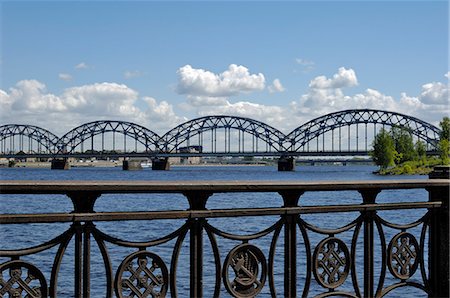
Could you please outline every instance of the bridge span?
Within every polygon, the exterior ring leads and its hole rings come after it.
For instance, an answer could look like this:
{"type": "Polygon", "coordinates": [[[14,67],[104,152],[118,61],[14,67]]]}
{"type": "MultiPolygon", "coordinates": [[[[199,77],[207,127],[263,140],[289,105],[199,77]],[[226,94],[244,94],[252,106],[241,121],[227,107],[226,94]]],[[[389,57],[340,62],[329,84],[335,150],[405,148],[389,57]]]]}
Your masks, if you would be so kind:
{"type": "Polygon", "coordinates": [[[138,158],[148,158],[153,160],[153,164],[162,163],[165,170],[169,158],[234,157],[280,157],[280,162],[287,161],[287,169],[293,168],[296,157],[305,156],[368,156],[374,138],[380,130],[395,127],[407,130],[415,140],[423,142],[431,155],[436,152],[440,133],[440,129],[429,123],[414,117],[394,112],[366,109],[358,109],[335,112],[319,117],[299,126],[287,134],[265,123],[249,118],[219,115],[200,117],[181,124],[161,136],[149,129],[138,124],[123,121],[105,120],[95,121],[83,124],[71,130],[60,137],[45,129],[37,126],[20,124],[9,124],[0,126],[0,158],[15,159],[35,158],[40,159],[65,160],[72,158],[123,158],[127,159],[138,158]]]}

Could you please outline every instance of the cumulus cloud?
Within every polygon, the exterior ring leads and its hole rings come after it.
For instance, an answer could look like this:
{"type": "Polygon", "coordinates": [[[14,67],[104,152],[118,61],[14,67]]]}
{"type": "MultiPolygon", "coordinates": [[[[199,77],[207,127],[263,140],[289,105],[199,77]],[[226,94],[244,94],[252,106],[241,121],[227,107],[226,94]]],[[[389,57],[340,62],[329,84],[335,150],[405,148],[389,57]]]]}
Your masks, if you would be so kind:
{"type": "Polygon", "coordinates": [[[195,107],[210,106],[218,106],[225,105],[229,102],[228,101],[225,97],[204,97],[192,96],[188,96],[188,103],[193,106],[195,107]]]}
{"type": "Polygon", "coordinates": [[[184,118],[176,116],[171,105],[165,101],[158,102],[153,98],[144,97],[140,98],[138,92],[123,84],[105,82],[68,88],[60,96],[48,92],[44,84],[35,80],[24,80],[19,82],[7,92],[0,89],[0,102],[2,106],[0,117],[2,123],[15,123],[19,121],[28,124],[33,124],[44,127],[58,134],[62,134],[67,130],[87,122],[101,119],[124,120],[140,124],[162,133],[183,121],[184,118]]]}
{"type": "MultiPolygon", "coordinates": [[[[260,120],[287,133],[292,129],[316,117],[329,113],[347,109],[356,109],[369,108],[394,111],[413,116],[437,125],[444,115],[450,115],[449,94],[448,86],[441,82],[426,83],[419,94],[411,95],[403,92],[397,98],[374,88],[367,88],[364,92],[352,93],[343,87],[355,86],[358,82],[355,72],[350,69],[341,68],[330,78],[322,76],[311,79],[308,90],[286,106],[261,104],[250,99],[243,101],[233,102],[225,96],[206,96],[188,95],[186,101],[178,107],[185,111],[197,116],[214,115],[234,115],[260,120]]],[[[171,104],[167,101],[141,95],[135,90],[124,84],[105,82],[67,88],[60,95],[49,92],[44,84],[36,80],[22,80],[8,90],[0,90],[0,120],[2,124],[15,123],[35,124],[60,134],[86,122],[102,119],[123,120],[141,124],[158,133],[163,133],[188,119],[177,114],[171,104]]],[[[215,89],[223,88],[223,79],[219,75],[220,80],[216,82],[215,89]]],[[[271,86],[276,86],[275,80],[271,86]]]]}
{"type": "Polygon", "coordinates": [[[71,75],[67,73],[61,73],[58,75],[59,79],[60,79],[64,81],[71,81],[73,79],[72,75],[71,75]]]}
{"type": "Polygon", "coordinates": [[[212,115],[232,115],[237,116],[246,117],[264,122],[270,125],[274,126],[279,129],[286,129],[291,128],[286,125],[287,121],[287,115],[284,108],[280,106],[270,105],[264,105],[247,101],[241,101],[234,103],[227,102],[221,106],[217,106],[203,107],[197,110],[200,116],[212,115]]]}
{"type": "Polygon", "coordinates": [[[176,90],[179,94],[185,94],[189,96],[206,97],[226,97],[254,91],[259,91],[265,89],[265,78],[262,73],[254,74],[250,74],[249,69],[241,65],[231,64],[226,71],[218,74],[202,69],[196,69],[189,65],[186,65],[178,69],[178,82],[176,90]]]}
{"type": "Polygon", "coordinates": [[[357,85],[358,83],[356,75],[353,69],[346,69],[342,67],[338,69],[338,73],[334,74],[332,78],[328,78],[324,76],[319,76],[315,78],[310,82],[309,87],[317,89],[332,89],[337,88],[352,87],[357,85]]]}
{"type": "Polygon", "coordinates": [[[428,104],[436,104],[445,105],[450,103],[449,100],[449,88],[448,84],[444,84],[440,82],[434,82],[426,84],[422,85],[422,90],[420,95],[420,99],[423,103],[428,104]]]}
{"type": "Polygon", "coordinates": [[[17,83],[15,87],[10,89],[9,98],[10,105],[8,107],[15,111],[22,111],[25,113],[30,113],[44,110],[50,112],[60,111],[65,111],[67,108],[59,97],[49,93],[47,93],[45,85],[39,81],[33,80],[22,80],[17,83]]]}
{"type": "Polygon", "coordinates": [[[272,84],[272,85],[268,87],[269,92],[271,93],[280,92],[284,92],[285,90],[285,89],[281,83],[279,79],[275,79],[272,84]]]}
{"type": "Polygon", "coordinates": [[[332,78],[328,78],[324,76],[319,76],[312,79],[309,85],[309,90],[301,96],[299,100],[291,103],[291,107],[296,114],[304,117],[308,115],[312,118],[335,111],[350,109],[356,109],[369,108],[387,110],[396,110],[396,102],[394,98],[374,89],[368,88],[365,92],[352,95],[346,95],[341,88],[356,86],[358,81],[355,72],[351,69],[346,69],[342,67],[338,69],[338,73],[334,74],[332,78]]]}
{"type": "Polygon", "coordinates": [[[447,85],[439,82],[424,84],[420,95],[416,96],[412,96],[408,95],[404,92],[400,94],[400,98],[396,99],[392,96],[384,94],[376,89],[368,88],[364,92],[355,94],[345,94],[341,88],[350,87],[357,85],[357,78],[355,72],[351,69],[347,70],[341,66],[338,71],[331,79],[321,76],[314,78],[309,85],[309,90],[296,101],[292,102],[290,106],[292,112],[304,122],[325,114],[341,110],[350,109],[362,109],[367,108],[393,111],[418,117],[426,121],[436,124],[445,115],[450,114],[449,99],[449,89],[447,85]]]}

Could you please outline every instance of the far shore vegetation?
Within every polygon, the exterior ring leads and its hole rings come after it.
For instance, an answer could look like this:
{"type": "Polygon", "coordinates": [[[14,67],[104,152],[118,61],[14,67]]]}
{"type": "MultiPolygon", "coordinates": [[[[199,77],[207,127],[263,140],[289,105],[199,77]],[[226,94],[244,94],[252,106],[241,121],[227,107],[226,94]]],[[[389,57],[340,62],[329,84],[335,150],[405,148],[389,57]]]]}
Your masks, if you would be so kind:
{"type": "Polygon", "coordinates": [[[382,175],[420,174],[427,174],[431,172],[434,166],[441,165],[449,165],[450,143],[450,117],[444,117],[440,124],[441,130],[439,143],[437,145],[439,155],[433,156],[427,156],[427,151],[425,143],[419,140],[414,143],[411,131],[401,127],[393,127],[389,131],[382,129],[375,137],[373,144],[373,149],[370,153],[376,165],[380,167],[378,173],[382,175]]]}

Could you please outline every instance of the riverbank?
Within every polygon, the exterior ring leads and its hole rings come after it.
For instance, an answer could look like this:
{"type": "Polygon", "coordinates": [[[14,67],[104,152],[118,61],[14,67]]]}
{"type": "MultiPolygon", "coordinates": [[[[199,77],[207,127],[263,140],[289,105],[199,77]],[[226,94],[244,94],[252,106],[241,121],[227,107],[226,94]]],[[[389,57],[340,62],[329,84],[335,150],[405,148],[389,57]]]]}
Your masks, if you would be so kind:
{"type": "Polygon", "coordinates": [[[381,175],[427,175],[432,172],[434,167],[442,164],[441,159],[432,157],[434,158],[429,158],[424,160],[418,161],[408,161],[390,168],[385,169],[381,169],[374,173],[381,175]]]}

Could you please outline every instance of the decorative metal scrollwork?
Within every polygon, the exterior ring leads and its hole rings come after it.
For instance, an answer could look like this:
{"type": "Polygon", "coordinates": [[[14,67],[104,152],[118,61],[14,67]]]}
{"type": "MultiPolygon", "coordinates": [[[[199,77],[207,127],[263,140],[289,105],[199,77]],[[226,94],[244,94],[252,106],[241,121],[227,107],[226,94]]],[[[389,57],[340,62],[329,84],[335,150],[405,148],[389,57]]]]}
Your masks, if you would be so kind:
{"type": "Polygon", "coordinates": [[[47,297],[48,293],[47,282],[41,271],[31,264],[20,260],[13,260],[0,265],[0,297],[6,297],[7,293],[11,297],[28,297],[32,298],[43,297],[47,297]],[[7,271],[6,277],[4,276],[7,271]]]}
{"type": "Polygon", "coordinates": [[[333,237],[328,237],[320,242],[315,249],[313,256],[313,273],[318,283],[324,287],[333,289],[336,288],[344,283],[349,273],[350,265],[351,261],[349,251],[344,242],[337,238],[333,237]]]}
{"type": "Polygon", "coordinates": [[[418,256],[419,258],[419,246],[417,241],[413,235],[405,232],[401,232],[394,236],[390,242],[388,248],[388,267],[391,273],[396,277],[400,279],[405,280],[409,278],[413,275],[417,268],[419,263],[418,256]]]}
{"type": "Polygon", "coordinates": [[[145,251],[138,251],[127,256],[122,262],[117,271],[114,285],[117,297],[150,297],[165,297],[168,288],[169,280],[168,270],[162,259],[157,255],[153,253],[145,251]]]}
{"type": "Polygon", "coordinates": [[[225,287],[230,294],[235,297],[252,297],[257,295],[262,289],[266,280],[267,266],[265,256],[259,248],[250,244],[241,244],[232,249],[227,256],[224,263],[222,275],[225,287]],[[234,277],[229,276],[233,273],[234,271],[234,277]]]}

